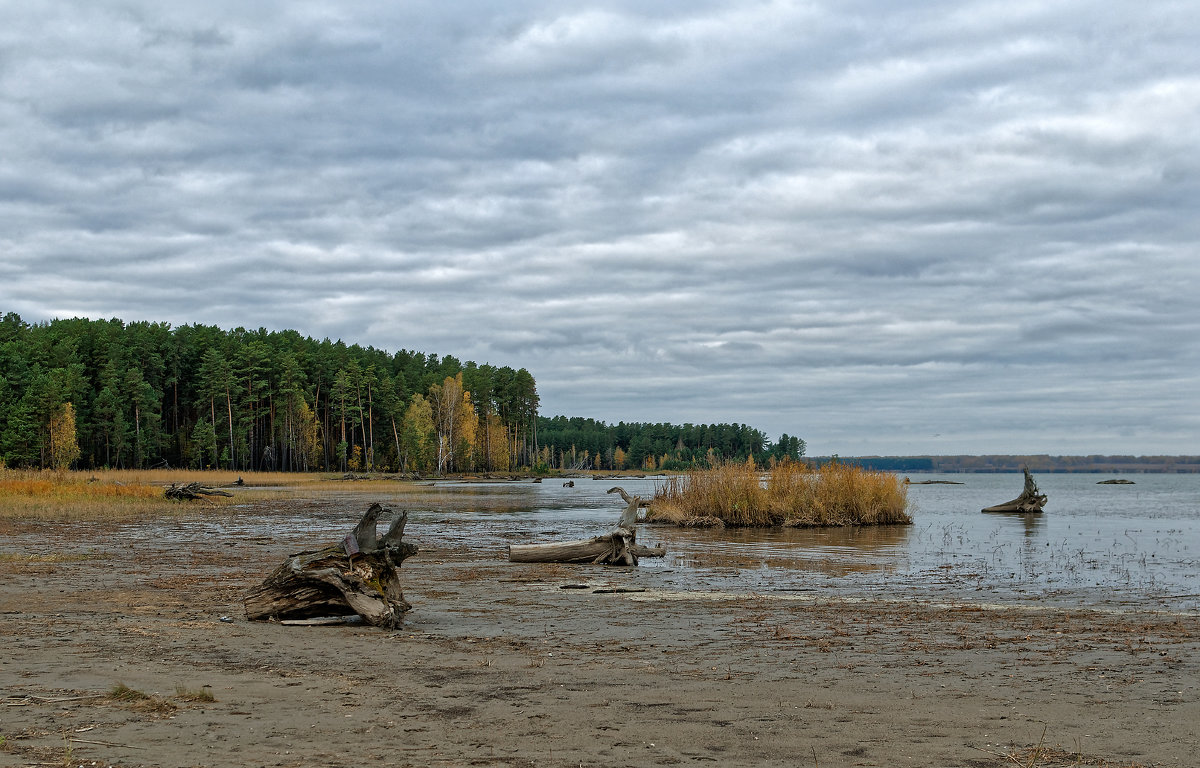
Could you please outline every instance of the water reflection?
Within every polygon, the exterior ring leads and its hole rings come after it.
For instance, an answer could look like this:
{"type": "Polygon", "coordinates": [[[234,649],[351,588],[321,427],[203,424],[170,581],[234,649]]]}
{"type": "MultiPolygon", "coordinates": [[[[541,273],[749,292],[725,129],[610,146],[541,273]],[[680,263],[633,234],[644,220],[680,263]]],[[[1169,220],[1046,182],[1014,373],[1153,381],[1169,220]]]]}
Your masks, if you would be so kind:
{"type": "Polygon", "coordinates": [[[813,547],[836,547],[856,549],[873,549],[894,548],[904,545],[913,527],[906,525],[890,526],[857,526],[808,528],[762,529],[726,529],[719,534],[722,540],[733,543],[755,545],[766,543],[813,547]]]}
{"type": "Polygon", "coordinates": [[[894,570],[900,563],[912,526],[859,527],[786,529],[696,529],[654,528],[652,533],[668,547],[670,564],[698,568],[772,569],[815,572],[831,576],[844,576],[852,573],[894,570]]]}
{"type": "Polygon", "coordinates": [[[1043,528],[1044,524],[1044,513],[1001,512],[997,513],[987,513],[999,519],[1006,519],[1018,522],[1023,529],[1024,535],[1028,538],[1034,537],[1037,532],[1043,528]]]}

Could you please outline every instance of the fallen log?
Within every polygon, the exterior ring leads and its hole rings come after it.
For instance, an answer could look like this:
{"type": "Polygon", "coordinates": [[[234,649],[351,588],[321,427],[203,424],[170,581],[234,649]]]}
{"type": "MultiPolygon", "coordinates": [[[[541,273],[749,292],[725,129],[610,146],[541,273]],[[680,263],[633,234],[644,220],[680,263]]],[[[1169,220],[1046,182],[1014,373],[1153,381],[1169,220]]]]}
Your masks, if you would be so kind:
{"type": "Polygon", "coordinates": [[[649,548],[636,544],[636,526],[638,509],[648,503],[637,496],[630,496],[621,487],[613,487],[608,493],[619,492],[627,504],[616,527],[611,533],[589,539],[542,544],[514,545],[509,546],[509,562],[539,562],[582,563],[636,566],[640,557],[664,557],[667,551],[662,547],[649,548]]]}
{"type": "Polygon", "coordinates": [[[1025,478],[1025,484],[1022,494],[1009,502],[981,509],[985,513],[1018,513],[1025,514],[1042,512],[1048,497],[1040,492],[1028,468],[1026,466],[1023,470],[1025,478]]]}
{"type": "Polygon", "coordinates": [[[510,562],[547,562],[635,565],[640,557],[665,557],[666,549],[660,546],[651,548],[635,544],[632,534],[628,539],[620,532],[615,532],[590,539],[543,544],[509,545],[509,558],[510,562]]]}
{"type": "Polygon", "coordinates": [[[166,498],[176,500],[193,500],[202,498],[206,496],[220,496],[229,497],[233,495],[225,491],[201,485],[198,481],[181,485],[174,483],[163,491],[166,498]]]}
{"type": "Polygon", "coordinates": [[[404,599],[397,572],[404,559],[418,553],[417,545],[402,540],[408,512],[396,515],[384,537],[377,536],[376,523],[380,516],[392,511],[373,503],[352,531],[341,542],[320,549],[293,554],[258,586],[245,596],[243,602],[248,620],[290,621],[316,618],[359,615],[366,623],[387,628],[398,628],[403,613],[412,608],[404,599]]]}

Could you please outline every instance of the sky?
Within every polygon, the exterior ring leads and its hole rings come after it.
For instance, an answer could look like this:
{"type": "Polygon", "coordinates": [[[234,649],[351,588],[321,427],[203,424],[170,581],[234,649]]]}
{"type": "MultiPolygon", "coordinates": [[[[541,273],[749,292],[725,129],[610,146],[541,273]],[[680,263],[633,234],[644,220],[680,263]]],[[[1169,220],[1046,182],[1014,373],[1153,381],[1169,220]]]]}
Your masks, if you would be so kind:
{"type": "Polygon", "coordinates": [[[1033,454],[1200,454],[1200,18],[1192,2],[925,1],[457,2],[146,0],[0,1],[0,306],[29,322],[84,317],[269,329],[528,369],[537,380],[542,412],[619,422],[738,423],[806,439],[808,455],[1033,454]]]}

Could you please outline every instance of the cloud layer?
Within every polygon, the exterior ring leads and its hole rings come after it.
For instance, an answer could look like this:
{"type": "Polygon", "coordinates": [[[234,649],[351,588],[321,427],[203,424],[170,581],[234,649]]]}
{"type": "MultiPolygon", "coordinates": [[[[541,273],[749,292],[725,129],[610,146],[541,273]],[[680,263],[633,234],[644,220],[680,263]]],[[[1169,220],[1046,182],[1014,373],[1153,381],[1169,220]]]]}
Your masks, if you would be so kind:
{"type": "Polygon", "coordinates": [[[805,437],[812,453],[1198,453],[1200,373],[1200,35],[1191,3],[857,2],[700,2],[648,11],[642,3],[206,3],[172,2],[5,4],[0,57],[0,308],[33,320],[79,315],[281,329],[528,368],[537,378],[544,411],[619,421],[736,422],[805,437]]]}

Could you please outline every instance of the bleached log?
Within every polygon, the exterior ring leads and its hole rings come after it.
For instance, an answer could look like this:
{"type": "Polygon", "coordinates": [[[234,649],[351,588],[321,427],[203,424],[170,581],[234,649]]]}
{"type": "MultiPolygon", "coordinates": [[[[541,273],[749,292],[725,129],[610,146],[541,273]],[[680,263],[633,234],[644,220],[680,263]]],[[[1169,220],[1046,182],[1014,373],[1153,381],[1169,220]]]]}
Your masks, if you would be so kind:
{"type": "Polygon", "coordinates": [[[541,544],[519,545],[511,545],[509,549],[509,561],[514,562],[544,562],[613,564],[636,565],[639,558],[646,557],[665,557],[666,551],[662,546],[651,548],[638,545],[631,540],[627,543],[623,538],[615,533],[589,539],[541,544]],[[626,558],[626,553],[633,557],[633,563],[626,558]]]}
{"type": "Polygon", "coordinates": [[[661,547],[649,548],[636,544],[636,527],[638,508],[646,504],[639,496],[631,496],[620,487],[614,487],[607,493],[619,493],[627,505],[620,518],[616,527],[611,533],[590,539],[542,544],[514,545],[509,546],[509,561],[514,562],[542,562],[583,563],[636,566],[640,557],[664,557],[667,551],[661,547]]]}

